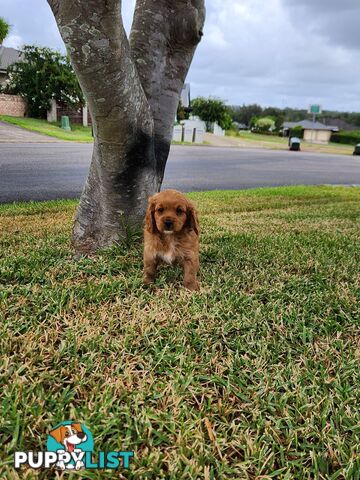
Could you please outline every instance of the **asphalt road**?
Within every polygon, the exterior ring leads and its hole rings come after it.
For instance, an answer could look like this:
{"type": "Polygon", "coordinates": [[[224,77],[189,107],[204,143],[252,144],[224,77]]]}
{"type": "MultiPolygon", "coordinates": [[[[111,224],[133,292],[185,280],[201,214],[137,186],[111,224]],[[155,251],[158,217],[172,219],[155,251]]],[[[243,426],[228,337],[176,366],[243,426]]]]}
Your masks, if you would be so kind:
{"type": "MultiPolygon", "coordinates": [[[[270,150],[208,147],[204,146],[172,146],[167,166],[163,188],[175,188],[185,192],[218,189],[241,189],[264,186],[329,184],[360,185],[360,157],[270,150]]],[[[92,144],[64,143],[31,144],[1,143],[0,148],[0,202],[59,199],[79,197],[88,171],[92,148],[92,144]]]]}

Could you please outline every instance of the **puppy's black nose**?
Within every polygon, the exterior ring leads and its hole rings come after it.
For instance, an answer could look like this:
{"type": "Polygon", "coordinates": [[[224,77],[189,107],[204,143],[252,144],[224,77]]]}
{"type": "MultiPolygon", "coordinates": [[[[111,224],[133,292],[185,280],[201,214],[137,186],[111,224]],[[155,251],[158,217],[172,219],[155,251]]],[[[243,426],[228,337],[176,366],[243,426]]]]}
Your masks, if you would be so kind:
{"type": "Polygon", "coordinates": [[[85,433],[83,432],[78,432],[77,434],[78,438],[83,439],[85,437],[85,433]]]}
{"type": "Polygon", "coordinates": [[[172,220],[165,220],[164,223],[165,228],[168,230],[172,229],[173,225],[173,224],[172,220]]]}

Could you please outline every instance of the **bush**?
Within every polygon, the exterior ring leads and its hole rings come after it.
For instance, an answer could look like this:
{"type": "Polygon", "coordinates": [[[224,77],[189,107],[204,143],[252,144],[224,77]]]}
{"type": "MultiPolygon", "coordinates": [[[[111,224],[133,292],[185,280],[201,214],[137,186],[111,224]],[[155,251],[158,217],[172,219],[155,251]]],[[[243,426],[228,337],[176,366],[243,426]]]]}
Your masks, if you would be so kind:
{"type": "Polygon", "coordinates": [[[331,137],[331,142],[340,143],[340,144],[357,145],[360,141],[360,131],[342,131],[337,133],[333,133],[331,137]]]}
{"type": "Polygon", "coordinates": [[[299,126],[292,128],[289,133],[289,137],[296,137],[300,139],[303,139],[304,134],[304,130],[303,127],[299,126]]]}
{"type": "Polygon", "coordinates": [[[260,118],[254,117],[251,122],[252,126],[252,130],[257,133],[261,133],[266,134],[273,132],[275,129],[275,120],[271,117],[264,117],[260,118]]]}
{"type": "Polygon", "coordinates": [[[54,99],[58,102],[62,102],[71,108],[78,108],[84,104],[84,98],[77,79],[68,58],[55,51],[45,47],[30,46],[28,45],[23,47],[22,54],[22,60],[13,64],[8,68],[9,82],[6,88],[7,93],[20,95],[26,99],[28,107],[27,115],[31,117],[40,118],[46,118],[47,111],[50,107],[51,100],[54,99]]]}

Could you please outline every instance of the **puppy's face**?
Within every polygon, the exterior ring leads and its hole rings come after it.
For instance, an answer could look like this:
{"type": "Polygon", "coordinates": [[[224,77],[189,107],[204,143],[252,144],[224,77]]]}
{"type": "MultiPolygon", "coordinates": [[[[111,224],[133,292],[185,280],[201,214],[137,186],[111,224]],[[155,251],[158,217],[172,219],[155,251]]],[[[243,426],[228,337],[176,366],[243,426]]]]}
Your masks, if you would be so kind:
{"type": "Polygon", "coordinates": [[[187,225],[198,233],[197,229],[198,229],[196,213],[192,204],[181,193],[174,190],[165,190],[155,195],[149,199],[149,204],[146,219],[147,229],[153,233],[157,230],[159,233],[170,234],[181,232],[184,228],[187,225]]]}
{"type": "Polygon", "coordinates": [[[165,195],[161,195],[156,201],[154,207],[154,217],[157,229],[160,233],[171,234],[175,232],[180,232],[183,228],[187,219],[187,206],[183,199],[177,198],[169,198],[165,195]]]}
{"type": "Polygon", "coordinates": [[[64,426],[62,425],[56,429],[51,431],[50,434],[56,441],[64,445],[67,451],[73,451],[77,445],[87,440],[87,435],[83,432],[80,424],[74,423],[73,424],[64,426]]]}

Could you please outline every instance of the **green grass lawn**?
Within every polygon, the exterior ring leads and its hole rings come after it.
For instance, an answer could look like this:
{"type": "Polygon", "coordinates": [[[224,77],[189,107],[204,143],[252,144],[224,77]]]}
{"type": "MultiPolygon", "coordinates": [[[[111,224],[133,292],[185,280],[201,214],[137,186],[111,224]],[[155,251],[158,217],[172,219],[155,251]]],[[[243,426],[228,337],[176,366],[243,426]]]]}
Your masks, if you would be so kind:
{"type": "Polygon", "coordinates": [[[228,130],[230,131],[226,131],[226,135],[232,136],[238,138],[255,142],[257,142],[261,141],[287,145],[288,139],[286,138],[281,137],[277,135],[268,135],[256,133],[254,133],[250,131],[242,131],[238,132],[233,130],[228,130]]]}
{"type": "Polygon", "coordinates": [[[93,140],[91,133],[91,127],[85,127],[75,124],[71,124],[71,131],[66,131],[60,128],[59,123],[50,123],[45,120],[21,117],[15,117],[0,115],[0,120],[13,124],[31,131],[33,131],[63,140],[81,142],[92,142],[93,140]]]}
{"type": "Polygon", "coordinates": [[[111,471],[76,473],[56,478],[193,479],[298,479],[359,479],[359,439],[360,197],[360,188],[293,187],[256,190],[194,193],[188,196],[197,204],[201,217],[201,291],[193,294],[182,289],[180,270],[164,267],[154,289],[142,286],[142,245],[118,245],[91,258],[74,261],[69,240],[75,200],[0,205],[1,270],[0,305],[1,325],[0,350],[2,362],[1,419],[1,478],[55,478],[55,473],[27,471],[16,473],[12,466],[14,450],[43,450],[48,431],[59,422],[70,419],[83,422],[95,436],[95,450],[135,450],[135,459],[130,471],[115,475],[111,471]]]}

